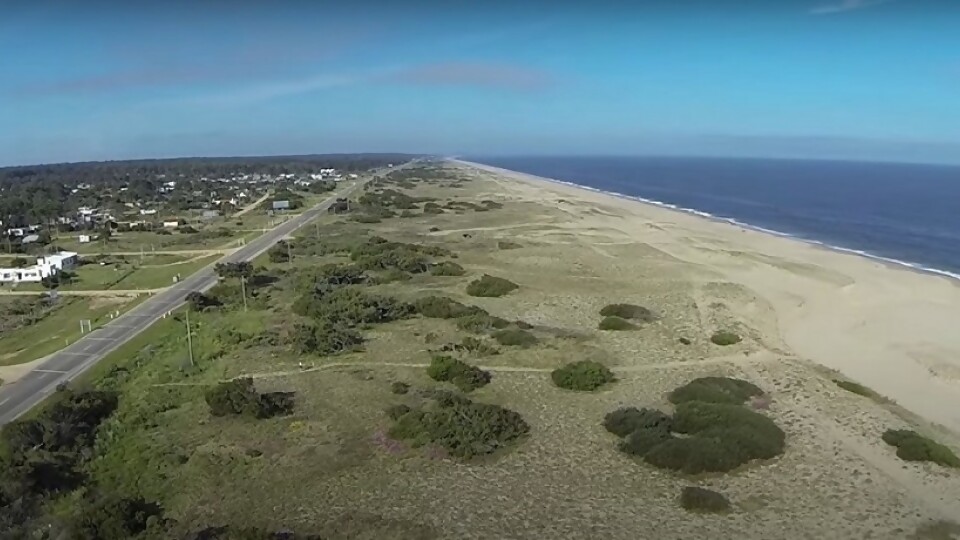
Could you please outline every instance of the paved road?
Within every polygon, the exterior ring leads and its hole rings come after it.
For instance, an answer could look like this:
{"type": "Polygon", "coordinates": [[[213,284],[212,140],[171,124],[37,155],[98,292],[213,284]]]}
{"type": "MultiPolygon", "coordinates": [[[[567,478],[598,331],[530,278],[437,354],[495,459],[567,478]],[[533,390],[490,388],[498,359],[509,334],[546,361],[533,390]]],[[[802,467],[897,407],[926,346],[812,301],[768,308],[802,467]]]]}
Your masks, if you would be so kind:
{"type": "MultiPolygon", "coordinates": [[[[156,294],[114,320],[54,354],[36,368],[15,383],[0,387],[0,426],[15,419],[53,393],[59,384],[68,382],[100,360],[109,353],[142,332],[165,313],[181,305],[189,292],[206,290],[218,282],[211,265],[186,278],[179,283],[156,294]]],[[[264,252],[280,240],[324,212],[339,197],[347,197],[362,186],[362,181],[352,187],[341,190],[312,208],[278,226],[221,259],[217,262],[235,262],[251,260],[264,252]]]]}

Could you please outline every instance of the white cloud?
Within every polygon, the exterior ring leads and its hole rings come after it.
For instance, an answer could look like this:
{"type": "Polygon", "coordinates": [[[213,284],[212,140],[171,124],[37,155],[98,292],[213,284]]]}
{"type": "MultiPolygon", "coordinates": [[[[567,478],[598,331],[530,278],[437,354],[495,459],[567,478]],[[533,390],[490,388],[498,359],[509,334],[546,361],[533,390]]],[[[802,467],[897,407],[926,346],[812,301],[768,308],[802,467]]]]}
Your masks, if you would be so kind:
{"type": "Polygon", "coordinates": [[[816,15],[827,15],[848,12],[862,9],[893,1],[894,0],[840,0],[839,3],[823,5],[811,9],[810,13],[816,15]]]}

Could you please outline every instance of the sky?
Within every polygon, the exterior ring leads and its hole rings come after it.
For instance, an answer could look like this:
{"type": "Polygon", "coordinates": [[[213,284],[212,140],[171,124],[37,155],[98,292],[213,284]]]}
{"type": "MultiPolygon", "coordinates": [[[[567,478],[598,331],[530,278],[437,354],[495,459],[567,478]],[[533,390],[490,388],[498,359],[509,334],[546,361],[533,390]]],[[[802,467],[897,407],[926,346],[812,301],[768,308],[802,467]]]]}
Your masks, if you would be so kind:
{"type": "Polygon", "coordinates": [[[518,1],[249,1],[166,0],[159,2],[4,0],[0,20],[0,165],[138,158],[362,152],[402,152],[453,155],[693,155],[820,158],[960,163],[960,0],[750,0],[518,1]]]}

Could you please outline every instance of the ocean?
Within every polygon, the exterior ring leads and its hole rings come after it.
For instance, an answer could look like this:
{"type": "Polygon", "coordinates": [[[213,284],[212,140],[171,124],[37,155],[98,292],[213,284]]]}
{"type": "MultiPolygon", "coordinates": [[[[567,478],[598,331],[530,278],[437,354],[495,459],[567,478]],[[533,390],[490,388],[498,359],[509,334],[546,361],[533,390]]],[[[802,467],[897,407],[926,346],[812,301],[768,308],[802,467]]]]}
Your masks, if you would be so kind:
{"type": "Polygon", "coordinates": [[[960,279],[960,166],[801,160],[649,157],[468,157],[470,161],[549,178],[737,224],[935,273],[960,279]]]}

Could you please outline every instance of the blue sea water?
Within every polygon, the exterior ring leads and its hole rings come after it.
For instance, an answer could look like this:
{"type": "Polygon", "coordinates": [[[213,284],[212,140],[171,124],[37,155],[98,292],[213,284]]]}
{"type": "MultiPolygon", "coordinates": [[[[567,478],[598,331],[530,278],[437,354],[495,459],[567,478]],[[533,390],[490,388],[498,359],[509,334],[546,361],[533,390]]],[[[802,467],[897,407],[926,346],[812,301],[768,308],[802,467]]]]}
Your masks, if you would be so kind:
{"type": "Polygon", "coordinates": [[[677,208],[869,256],[960,279],[960,166],[799,160],[757,159],[620,157],[470,157],[471,161],[553,179],[677,208]]]}

